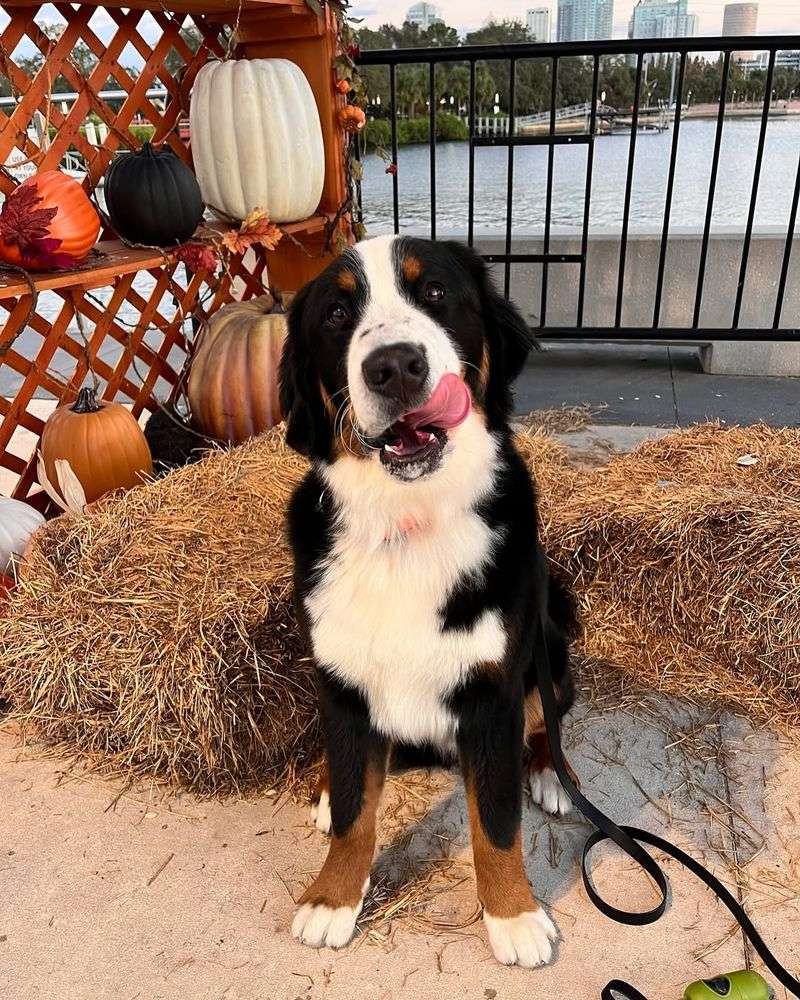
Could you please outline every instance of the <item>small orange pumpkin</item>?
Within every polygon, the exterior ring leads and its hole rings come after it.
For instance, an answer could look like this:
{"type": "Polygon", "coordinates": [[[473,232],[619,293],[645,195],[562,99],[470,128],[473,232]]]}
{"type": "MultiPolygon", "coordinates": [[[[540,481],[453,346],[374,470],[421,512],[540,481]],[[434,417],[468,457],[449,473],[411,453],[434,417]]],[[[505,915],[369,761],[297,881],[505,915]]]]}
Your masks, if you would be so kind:
{"type": "Polygon", "coordinates": [[[340,125],[345,131],[354,133],[360,131],[364,128],[366,121],[366,116],[364,111],[359,107],[355,105],[347,105],[340,109],[338,117],[340,125]]]}
{"type": "Polygon", "coordinates": [[[75,478],[82,491],[82,503],[91,503],[108,492],[141,484],[153,471],[149,447],[136,419],[126,407],[118,403],[98,402],[93,388],[82,388],[79,393],[76,402],[58,407],[47,420],[40,442],[43,477],[51,497],[67,508],[83,505],[74,503],[74,489],[68,488],[75,478]]]}
{"type": "Polygon", "coordinates": [[[280,303],[270,293],[250,300],[231,303],[218,310],[202,328],[190,372],[187,388],[193,423],[203,433],[222,441],[239,443],[276,425],[282,418],[278,396],[278,370],[286,329],[284,303],[288,305],[288,294],[280,303]]]}
{"type": "Polygon", "coordinates": [[[23,182],[7,197],[0,212],[0,259],[7,263],[33,270],[48,270],[69,269],[83,262],[99,235],[100,221],[98,214],[81,186],[76,180],[57,170],[41,172],[23,182]]]}

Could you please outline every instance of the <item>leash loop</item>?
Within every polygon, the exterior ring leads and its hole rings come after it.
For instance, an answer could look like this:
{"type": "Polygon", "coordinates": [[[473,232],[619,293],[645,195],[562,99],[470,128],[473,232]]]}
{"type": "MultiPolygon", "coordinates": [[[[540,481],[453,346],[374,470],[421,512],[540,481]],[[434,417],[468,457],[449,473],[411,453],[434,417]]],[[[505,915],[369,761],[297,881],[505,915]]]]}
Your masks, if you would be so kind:
{"type": "MultiPolygon", "coordinates": [[[[795,997],[800,998],[800,982],[776,959],[740,903],[714,875],[694,858],[670,842],[651,832],[630,826],[620,826],[585,797],[573,781],[566,763],[560,741],[558,708],[545,633],[544,615],[539,615],[535,654],[538,685],[549,748],[555,773],[576,807],[596,828],[585,843],[582,858],[582,873],[584,885],[591,901],[601,913],[622,924],[640,926],[656,922],[667,909],[670,885],[664,870],[642,844],[646,844],[671,857],[701,880],[727,908],[773,976],[795,997]],[[591,879],[589,857],[594,847],[606,840],[612,841],[645,871],[653,880],[661,896],[660,902],[648,911],[628,911],[611,905],[600,896],[591,879]]],[[[602,991],[602,1000],[614,1000],[613,994],[618,993],[632,1000],[647,1000],[636,988],[620,980],[611,980],[602,991]]]]}

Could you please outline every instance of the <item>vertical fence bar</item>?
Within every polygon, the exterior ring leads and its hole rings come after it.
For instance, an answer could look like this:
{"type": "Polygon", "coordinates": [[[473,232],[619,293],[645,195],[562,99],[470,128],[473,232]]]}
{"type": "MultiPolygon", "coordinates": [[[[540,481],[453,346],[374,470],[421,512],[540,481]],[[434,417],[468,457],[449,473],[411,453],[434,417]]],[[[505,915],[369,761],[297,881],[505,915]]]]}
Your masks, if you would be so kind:
{"type": "MultiPolygon", "coordinates": [[[[390,67],[390,101],[392,114],[391,121],[391,139],[392,163],[397,167],[398,159],[397,114],[396,97],[397,93],[396,80],[396,64],[392,63],[390,67]]],[[[396,168],[392,176],[393,192],[393,212],[394,234],[399,233],[399,189],[398,172],[396,168]]]]}
{"type": "Polygon", "coordinates": [[[787,235],[778,287],[773,325],[773,329],[779,329],[783,307],[784,298],[794,239],[794,233],[800,205],[800,160],[799,158],[787,235]]]}
{"type": "Polygon", "coordinates": [[[727,87],[731,58],[731,50],[726,50],[724,57],[719,108],[718,112],[715,141],[709,185],[709,189],[698,273],[698,278],[693,316],[692,329],[698,328],[701,309],[711,223],[712,217],[721,143],[727,96],[727,87]]]}
{"type": "MultiPolygon", "coordinates": [[[[512,241],[513,188],[514,166],[514,145],[509,143],[507,155],[507,214],[506,221],[505,254],[510,256],[512,241]]],[[[510,59],[509,110],[508,135],[513,138],[515,130],[516,71],[516,59],[510,59]]],[[[504,264],[504,294],[507,299],[510,294],[511,262],[507,259],[504,264]]]]}
{"type": "Polygon", "coordinates": [[[660,322],[665,266],[668,243],[671,212],[681,118],[682,100],[687,53],[683,52],[680,57],[676,94],[675,111],[668,177],[665,201],[664,218],[659,257],[653,316],[653,327],[657,328],[660,322]]]}
{"type": "Polygon", "coordinates": [[[579,328],[583,326],[584,316],[586,278],[589,228],[593,166],[599,83],[599,56],[595,55],[593,61],[592,102],[589,131],[590,141],[587,150],[586,179],[584,209],[581,248],[581,257],[577,311],[577,324],[579,328]]]}
{"type": "Polygon", "coordinates": [[[732,321],[732,329],[736,329],[739,324],[745,283],[746,279],[755,213],[756,209],[767,127],[772,98],[772,87],[776,56],[776,50],[771,49],[765,87],[765,92],[753,178],[751,196],[743,245],[741,262],[732,321]]]}
{"type": "Polygon", "coordinates": [[[469,113],[468,190],[468,228],[467,241],[469,246],[473,246],[474,238],[474,208],[475,150],[474,146],[475,130],[476,72],[476,63],[473,58],[470,62],[469,107],[469,113]]]}
{"type": "Polygon", "coordinates": [[[430,192],[431,214],[430,231],[431,239],[436,239],[436,112],[435,63],[432,58],[429,64],[429,148],[430,170],[430,192]]]}
{"type": "Polygon", "coordinates": [[[640,51],[637,58],[637,63],[634,102],[631,120],[631,135],[629,147],[626,186],[621,234],[617,297],[615,315],[615,327],[620,327],[622,316],[625,272],[630,209],[635,158],[635,152],[638,124],[639,107],[641,96],[641,85],[643,65],[643,55],[640,51]]]}
{"type": "MultiPolygon", "coordinates": [[[[550,251],[550,234],[552,210],[552,197],[554,158],[555,151],[553,142],[548,144],[548,158],[543,251],[546,256],[550,251]]],[[[559,58],[555,56],[552,60],[551,75],[551,91],[549,129],[549,134],[552,138],[555,134],[558,70],[559,58]]],[[[546,323],[548,283],[548,264],[546,260],[542,265],[540,319],[540,327],[544,327],[546,323]]]]}

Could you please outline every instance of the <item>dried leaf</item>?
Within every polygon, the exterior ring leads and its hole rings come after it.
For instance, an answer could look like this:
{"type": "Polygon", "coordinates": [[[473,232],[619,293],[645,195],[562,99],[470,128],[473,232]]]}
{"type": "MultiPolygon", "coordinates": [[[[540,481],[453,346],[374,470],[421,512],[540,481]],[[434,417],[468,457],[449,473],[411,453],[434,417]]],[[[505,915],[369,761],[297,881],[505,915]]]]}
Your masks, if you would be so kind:
{"type": "Polygon", "coordinates": [[[759,460],[757,455],[748,453],[741,456],[737,459],[737,465],[745,467],[753,466],[757,464],[759,460]]]}
{"type": "Polygon", "coordinates": [[[83,511],[87,502],[84,490],[79,480],[66,459],[56,459],[54,464],[59,487],[68,509],[78,512],[83,511]]]}
{"type": "Polygon", "coordinates": [[[238,230],[230,230],[222,236],[222,243],[231,253],[242,254],[252,246],[261,246],[268,250],[274,250],[281,238],[282,233],[278,226],[270,221],[264,209],[256,208],[245,217],[238,230]]]}

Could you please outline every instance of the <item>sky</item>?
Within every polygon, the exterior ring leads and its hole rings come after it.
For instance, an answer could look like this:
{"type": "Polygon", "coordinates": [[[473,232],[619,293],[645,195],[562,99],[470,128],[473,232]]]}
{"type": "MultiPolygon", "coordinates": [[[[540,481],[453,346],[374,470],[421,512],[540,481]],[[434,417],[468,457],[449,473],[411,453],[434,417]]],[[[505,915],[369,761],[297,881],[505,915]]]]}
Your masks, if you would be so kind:
{"type": "MultiPolygon", "coordinates": [[[[556,0],[488,0],[438,0],[434,0],[442,11],[445,21],[463,31],[480,27],[490,11],[495,19],[512,18],[524,20],[526,8],[533,6],[550,6],[555,20],[556,0]]],[[[785,33],[800,34],[800,0],[759,0],[758,34],[785,33]]],[[[365,18],[365,25],[375,27],[383,23],[397,23],[414,0],[352,0],[352,15],[365,18]]],[[[706,35],[721,35],[724,0],[689,0],[688,11],[699,16],[699,33],[706,35]]],[[[627,25],[635,0],[614,0],[614,37],[627,37],[627,25]]]]}

